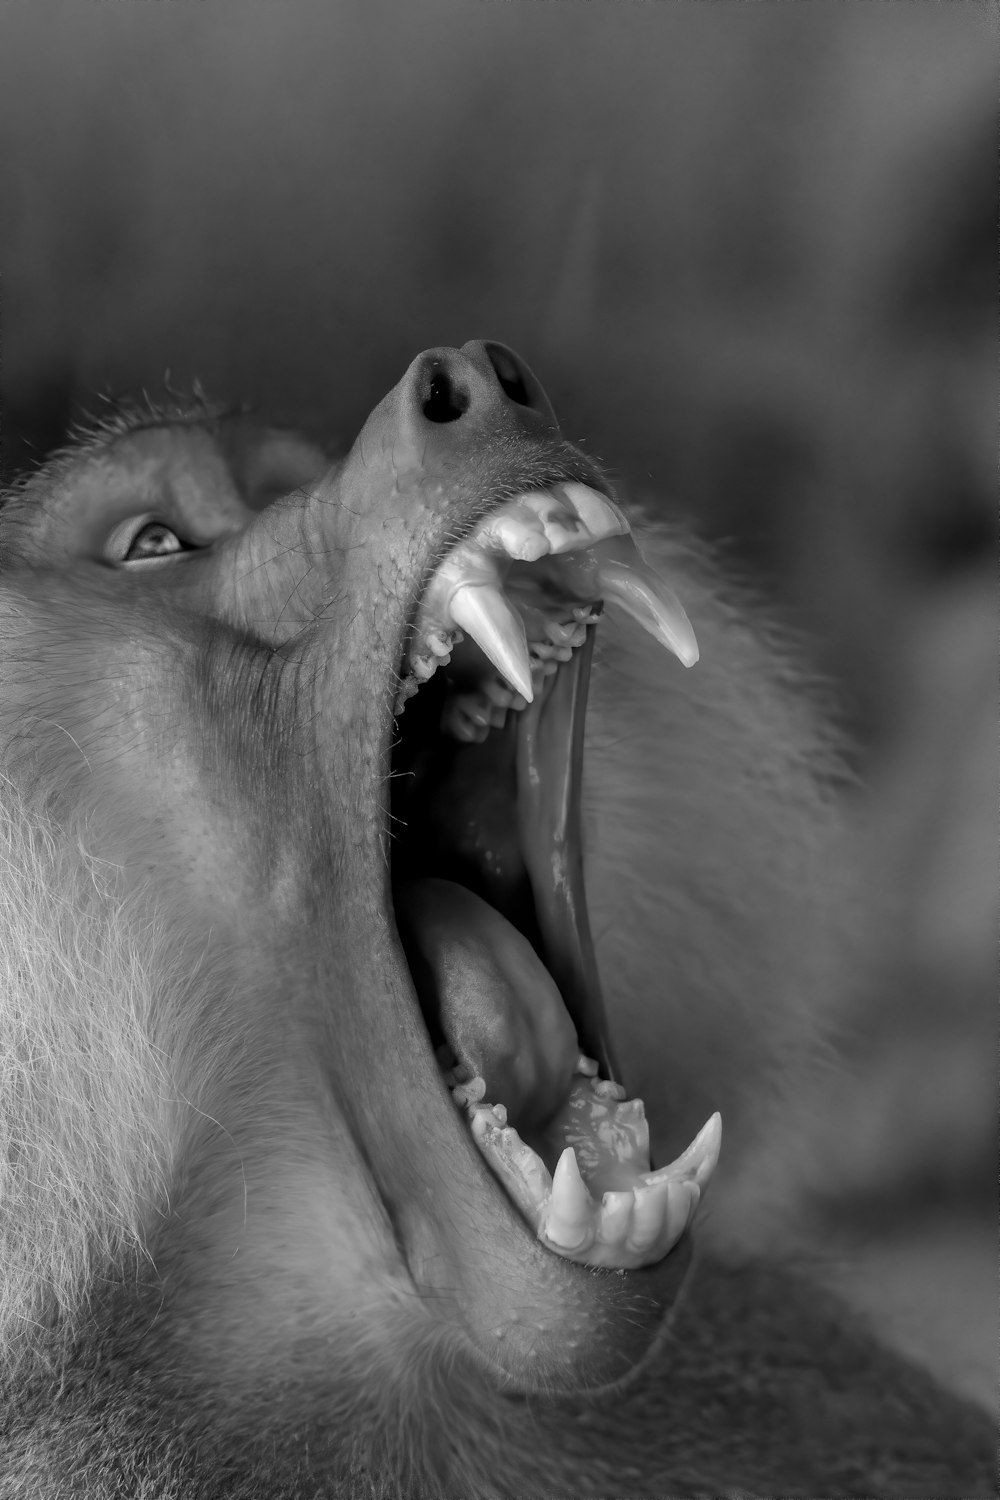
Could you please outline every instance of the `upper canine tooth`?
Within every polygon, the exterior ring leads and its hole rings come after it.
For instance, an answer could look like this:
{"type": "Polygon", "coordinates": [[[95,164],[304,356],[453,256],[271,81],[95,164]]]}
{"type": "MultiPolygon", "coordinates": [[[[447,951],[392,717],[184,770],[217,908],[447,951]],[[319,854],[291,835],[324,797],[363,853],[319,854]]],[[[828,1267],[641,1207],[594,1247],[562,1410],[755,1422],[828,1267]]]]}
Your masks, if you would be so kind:
{"type": "Polygon", "coordinates": [[[570,504],[587,529],[592,540],[602,540],[613,536],[627,534],[631,529],[623,512],[606,496],[581,483],[570,482],[559,485],[558,490],[570,504]]]}
{"type": "Polygon", "coordinates": [[[476,642],[492,663],[513,687],[529,702],[533,699],[530,658],[523,623],[496,583],[469,582],[461,584],[452,592],[448,607],[451,620],[476,642]]]}
{"type": "Polygon", "coordinates": [[[450,614],[450,602],[457,588],[470,584],[499,586],[500,576],[495,559],[473,542],[467,541],[456,547],[446,555],[432,576],[421,604],[420,617],[425,634],[434,631],[443,637],[452,632],[454,624],[450,614]]]}
{"type": "Polygon", "coordinates": [[[641,560],[637,550],[635,558],[627,563],[612,559],[600,559],[597,572],[599,592],[606,598],[616,602],[652,636],[676,655],[685,667],[693,666],[698,660],[699,650],[692,626],[676,594],[641,560]]]}

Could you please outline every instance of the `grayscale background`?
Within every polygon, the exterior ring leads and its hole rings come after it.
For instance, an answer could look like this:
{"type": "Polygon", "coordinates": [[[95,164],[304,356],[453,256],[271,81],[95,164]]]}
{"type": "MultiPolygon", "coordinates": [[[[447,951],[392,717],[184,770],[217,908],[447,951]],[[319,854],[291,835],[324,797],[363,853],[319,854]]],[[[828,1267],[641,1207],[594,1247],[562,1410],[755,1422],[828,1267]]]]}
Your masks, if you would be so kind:
{"type": "Polygon", "coordinates": [[[900,1343],[991,1406],[996,1396],[996,753],[997,11],[987,3],[484,3],[480,0],[5,1],[0,10],[0,315],[6,473],[12,475],[54,446],[97,395],[192,383],[348,443],[368,411],[421,348],[486,336],[512,344],[541,375],[567,430],[635,491],[722,544],[731,565],[798,635],[850,737],[855,784],[843,788],[861,869],[861,961],[846,979],[832,1027],[839,1060],[802,1099],[797,1134],[809,1144],[808,1167],[773,1162],[787,1214],[747,1213],[745,1235],[810,1255],[900,1343]]]}

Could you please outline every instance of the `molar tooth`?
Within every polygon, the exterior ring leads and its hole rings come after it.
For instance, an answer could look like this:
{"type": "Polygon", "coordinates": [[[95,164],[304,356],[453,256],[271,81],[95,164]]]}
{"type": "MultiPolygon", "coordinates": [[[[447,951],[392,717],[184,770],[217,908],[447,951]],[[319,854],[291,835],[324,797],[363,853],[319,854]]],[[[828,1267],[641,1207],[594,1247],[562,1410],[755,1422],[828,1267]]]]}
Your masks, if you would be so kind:
{"type": "Polygon", "coordinates": [[[699,652],[693,629],[677,596],[641,559],[637,550],[635,558],[626,563],[615,559],[600,559],[597,574],[600,591],[605,597],[617,603],[655,639],[676,655],[683,665],[690,667],[698,660],[699,652]]]}
{"type": "Polygon", "coordinates": [[[466,712],[460,695],[448,700],[443,708],[440,723],[441,732],[463,743],[481,743],[488,736],[490,725],[478,725],[466,712]]]}
{"type": "Polygon", "coordinates": [[[561,650],[568,648],[570,655],[573,649],[582,645],[586,637],[586,627],[576,622],[563,623],[546,618],[543,623],[543,628],[550,643],[561,650]]]}
{"type": "Polygon", "coordinates": [[[607,496],[579,482],[569,482],[559,485],[558,490],[569,502],[586,527],[592,539],[600,540],[630,532],[630,526],[624,514],[607,496]]]}
{"type": "Polygon", "coordinates": [[[454,642],[454,633],[449,633],[434,629],[430,629],[425,636],[426,643],[431,652],[444,664],[449,660],[454,642]]]}
{"type": "Polygon", "coordinates": [[[531,1226],[538,1233],[552,1191],[552,1179],[543,1161],[532,1148],[522,1141],[514,1127],[499,1127],[492,1108],[480,1105],[473,1108],[470,1115],[471,1131],[478,1147],[494,1172],[500,1179],[531,1226]]]}
{"type": "Polygon", "coordinates": [[[456,1086],[451,1090],[454,1102],[461,1106],[473,1106],[480,1105],[484,1099],[486,1086],[483,1078],[477,1075],[467,1081],[456,1086]]]}
{"type": "Polygon", "coordinates": [[[491,704],[488,698],[481,692],[473,690],[454,694],[449,701],[456,709],[478,727],[485,727],[489,725],[491,704]]]}
{"type": "Polygon", "coordinates": [[[421,685],[433,676],[437,666],[437,660],[422,656],[412,656],[409,663],[412,675],[421,685]]]}
{"type": "Polygon", "coordinates": [[[531,658],[531,666],[532,684],[534,688],[540,687],[543,682],[558,671],[558,664],[553,661],[543,661],[537,658],[531,658]]]}
{"type": "Polygon", "coordinates": [[[594,1239],[595,1205],[580,1174],[573,1147],[566,1147],[560,1157],[553,1175],[551,1198],[543,1227],[545,1237],[560,1249],[577,1252],[586,1248],[594,1239]]]}
{"type": "Polygon", "coordinates": [[[642,1170],[649,1173],[649,1130],[642,1099],[623,1101],[615,1107],[613,1116],[615,1127],[629,1132],[632,1138],[629,1147],[628,1156],[631,1161],[639,1165],[642,1170]]]}
{"type": "Polygon", "coordinates": [[[546,641],[530,641],[529,646],[529,653],[532,660],[547,661],[558,659],[559,648],[550,642],[546,641]]]}
{"type": "Polygon", "coordinates": [[[530,661],[523,623],[496,583],[461,583],[452,593],[449,603],[450,618],[476,642],[496,668],[529,703],[533,698],[530,661]]]}
{"type": "Polygon", "coordinates": [[[594,1093],[600,1098],[620,1101],[624,1101],[626,1097],[626,1091],[623,1085],[609,1080],[597,1078],[593,1086],[594,1093]]]}

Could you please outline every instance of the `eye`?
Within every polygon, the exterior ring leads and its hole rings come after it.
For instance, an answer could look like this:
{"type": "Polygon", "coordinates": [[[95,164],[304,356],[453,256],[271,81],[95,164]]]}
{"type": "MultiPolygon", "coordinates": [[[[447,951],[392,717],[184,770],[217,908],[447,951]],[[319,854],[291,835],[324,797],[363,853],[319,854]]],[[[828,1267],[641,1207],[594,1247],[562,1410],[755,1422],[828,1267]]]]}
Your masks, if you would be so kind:
{"type": "Polygon", "coordinates": [[[104,548],[106,558],[110,561],[125,564],[165,561],[197,549],[183,539],[167,524],[153,517],[140,515],[123,520],[111,531],[104,548]]]}

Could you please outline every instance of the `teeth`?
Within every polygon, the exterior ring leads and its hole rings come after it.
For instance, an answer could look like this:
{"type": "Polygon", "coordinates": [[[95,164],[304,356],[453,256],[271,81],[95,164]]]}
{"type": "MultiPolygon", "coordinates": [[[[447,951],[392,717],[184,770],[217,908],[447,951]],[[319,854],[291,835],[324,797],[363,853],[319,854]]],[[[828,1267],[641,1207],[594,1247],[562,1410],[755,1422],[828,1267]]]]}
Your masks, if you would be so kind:
{"type": "MultiPolygon", "coordinates": [[[[566,482],[549,491],[525,492],[485,519],[472,536],[448,554],[432,578],[423,600],[407,665],[418,686],[450,659],[452,647],[468,633],[518,695],[515,702],[497,707],[521,707],[585,638],[586,628],[597,618],[591,605],[574,605],[568,623],[549,618],[544,607],[527,609],[533,639],[529,650],[524,621],[502,590],[510,562],[531,563],[548,556],[594,550],[586,564],[595,593],[619,605],[687,667],[698,660],[698,647],[689,619],[676,596],[643,561],[633,541],[626,517],[608,497],[580,482],[566,482]]],[[[451,731],[458,739],[480,739],[482,726],[470,713],[455,710],[451,731]]],[[[503,720],[496,712],[485,727],[498,727],[503,720]]],[[[407,694],[399,696],[397,711],[401,710],[407,694]]]]}
{"type": "MultiPolygon", "coordinates": [[[[452,694],[447,700],[440,721],[442,731],[461,741],[470,742],[483,742],[490,729],[502,727],[506,719],[507,709],[492,701],[485,691],[470,691],[452,694]]],[[[506,689],[508,704],[513,696],[510,689],[506,689]]]]}
{"type": "Polygon", "coordinates": [[[560,492],[570,504],[588,531],[593,542],[615,536],[630,533],[630,527],[626,517],[608,497],[581,483],[572,482],[559,485],[560,492]]]}
{"type": "Polygon", "coordinates": [[[626,1239],[635,1201],[634,1192],[630,1191],[610,1191],[605,1193],[602,1198],[596,1234],[596,1243],[612,1250],[626,1239]]]}
{"type": "Polygon", "coordinates": [[[484,583],[459,584],[452,594],[449,606],[451,620],[472,638],[507,681],[529,702],[533,699],[529,653],[522,621],[497,585],[484,583]]]}
{"type": "Polygon", "coordinates": [[[558,554],[576,550],[592,545],[596,538],[592,536],[583,520],[572,507],[564,503],[553,494],[539,491],[521,496],[516,504],[535,517],[542,530],[550,553],[558,554]]]}
{"type": "Polygon", "coordinates": [[[586,626],[576,621],[569,623],[563,623],[546,618],[543,622],[543,627],[550,642],[560,648],[568,648],[570,652],[584,643],[586,636],[586,626]]]}
{"type": "Polygon", "coordinates": [[[460,638],[457,632],[447,633],[439,631],[431,630],[426,632],[424,637],[430,650],[435,657],[439,658],[439,664],[446,664],[450,659],[452,647],[456,640],[460,638]]]}
{"type": "Polygon", "coordinates": [[[516,561],[532,562],[550,553],[557,554],[578,550],[610,537],[628,533],[630,528],[624,515],[607,497],[581,483],[569,482],[556,487],[553,492],[540,491],[523,494],[489,517],[475,532],[474,542],[489,552],[499,552],[516,561]]]}
{"type": "Polygon", "coordinates": [[[609,559],[600,559],[598,567],[599,592],[606,598],[617,603],[651,635],[675,654],[686,668],[694,665],[699,656],[697,642],[689,620],[677,596],[637,555],[627,563],[609,559]]]}
{"type": "Polygon", "coordinates": [[[623,1101],[626,1097],[626,1091],[623,1085],[605,1079],[597,1079],[593,1087],[593,1091],[599,1098],[623,1101]]]}
{"type": "Polygon", "coordinates": [[[476,540],[489,549],[500,551],[513,560],[531,562],[550,552],[550,544],[539,518],[528,509],[514,502],[489,518],[476,534],[476,540]]]}
{"type": "Polygon", "coordinates": [[[594,1203],[581,1176],[573,1147],[567,1147],[559,1158],[553,1178],[551,1194],[544,1225],[545,1238],[553,1245],[563,1251],[579,1251],[587,1249],[594,1239],[593,1215],[594,1203]]]}
{"type": "Polygon", "coordinates": [[[717,1111],[709,1119],[688,1147],[670,1164],[646,1175],[644,1181],[649,1185],[663,1180],[690,1177],[702,1188],[706,1186],[719,1159],[722,1131],[721,1116],[717,1111]]]}
{"type": "MultiPolygon", "coordinates": [[[[604,1192],[599,1203],[591,1196],[572,1145],[563,1150],[551,1178],[541,1158],[507,1123],[503,1107],[486,1105],[474,1084],[452,1089],[453,1098],[468,1109],[473,1139],[540,1240],[557,1254],[581,1264],[630,1270],[657,1262],[676,1244],[690,1223],[718,1157],[722,1123],[718,1114],[713,1115],[684,1153],[668,1166],[655,1172],[637,1173],[631,1187],[604,1192]]],[[[641,1109],[641,1100],[621,1107],[641,1109]]]]}

